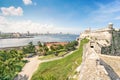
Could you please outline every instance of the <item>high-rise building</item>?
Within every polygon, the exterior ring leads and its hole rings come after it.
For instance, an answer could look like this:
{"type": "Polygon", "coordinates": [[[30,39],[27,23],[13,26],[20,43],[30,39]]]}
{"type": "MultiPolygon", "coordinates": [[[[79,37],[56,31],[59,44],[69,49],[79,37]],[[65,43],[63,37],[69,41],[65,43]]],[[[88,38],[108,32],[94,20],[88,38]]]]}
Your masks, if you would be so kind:
{"type": "Polygon", "coordinates": [[[30,32],[28,31],[27,30],[27,35],[30,36],[30,32]]]}

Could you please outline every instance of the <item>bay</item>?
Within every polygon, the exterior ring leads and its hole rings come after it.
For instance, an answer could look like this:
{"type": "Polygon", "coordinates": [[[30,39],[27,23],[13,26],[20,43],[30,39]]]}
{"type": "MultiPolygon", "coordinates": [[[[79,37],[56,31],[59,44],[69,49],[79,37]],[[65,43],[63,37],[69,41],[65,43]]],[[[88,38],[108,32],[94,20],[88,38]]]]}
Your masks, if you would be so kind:
{"type": "Polygon", "coordinates": [[[69,42],[75,40],[76,40],[77,37],[79,37],[79,35],[63,34],[65,35],[61,34],[56,34],[52,35],[51,34],[47,35],[44,35],[34,36],[34,38],[20,38],[6,39],[0,39],[0,48],[11,47],[24,46],[28,44],[29,42],[33,42],[34,45],[36,45],[38,41],[45,42],[69,42]]]}

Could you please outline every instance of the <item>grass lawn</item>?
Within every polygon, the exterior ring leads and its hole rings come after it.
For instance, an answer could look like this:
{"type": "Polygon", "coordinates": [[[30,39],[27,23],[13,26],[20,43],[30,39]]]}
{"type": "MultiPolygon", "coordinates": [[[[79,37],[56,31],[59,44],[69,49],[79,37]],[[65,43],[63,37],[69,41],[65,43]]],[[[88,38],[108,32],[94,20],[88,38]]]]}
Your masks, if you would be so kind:
{"type": "Polygon", "coordinates": [[[72,54],[66,57],[59,60],[58,60],[47,62],[40,64],[38,70],[33,74],[35,75],[33,75],[31,80],[68,80],[68,77],[74,74],[75,73],[75,69],[80,65],[77,65],[76,62],[79,64],[82,62],[82,55],[83,49],[83,45],[87,43],[88,41],[87,39],[83,39],[81,42],[81,43],[77,51],[73,52],[72,54]]]}
{"type": "Polygon", "coordinates": [[[63,52],[61,52],[57,55],[59,56],[54,56],[56,55],[52,54],[45,56],[40,56],[39,59],[41,60],[45,60],[52,59],[58,57],[60,57],[66,53],[65,51],[63,52]]]}
{"type": "Polygon", "coordinates": [[[58,57],[53,54],[49,54],[51,55],[44,56],[40,56],[39,59],[41,60],[45,60],[50,59],[58,57]]]}
{"type": "Polygon", "coordinates": [[[61,52],[57,55],[60,57],[66,53],[65,50],[64,52],[61,52]]]}

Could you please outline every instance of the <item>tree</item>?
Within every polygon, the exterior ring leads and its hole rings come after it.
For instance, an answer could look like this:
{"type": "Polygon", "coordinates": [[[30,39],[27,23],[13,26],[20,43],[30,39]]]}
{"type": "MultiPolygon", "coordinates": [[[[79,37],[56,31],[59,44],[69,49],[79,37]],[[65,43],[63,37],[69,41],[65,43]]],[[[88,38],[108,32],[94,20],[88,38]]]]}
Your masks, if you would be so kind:
{"type": "Polygon", "coordinates": [[[29,44],[25,47],[23,47],[22,51],[24,52],[22,53],[27,53],[27,54],[31,53],[35,53],[35,47],[31,41],[30,43],[27,43],[29,44]]]}
{"type": "MultiPolygon", "coordinates": [[[[40,55],[46,55],[49,50],[49,48],[44,44],[41,46],[41,43],[40,45],[41,47],[39,47],[39,51],[40,55]]],[[[39,44],[38,43],[38,45],[39,45],[39,44]]]]}
{"type": "Polygon", "coordinates": [[[18,63],[22,61],[23,55],[22,53],[18,53],[18,51],[16,50],[11,50],[7,51],[0,51],[0,79],[3,80],[11,80],[15,77],[16,73],[17,71],[18,73],[18,66],[17,68],[18,63]]]}
{"type": "Polygon", "coordinates": [[[39,41],[38,42],[38,46],[41,47],[42,47],[42,43],[39,41]]]}
{"type": "Polygon", "coordinates": [[[54,46],[50,46],[51,51],[55,51],[55,50],[54,46]]]}
{"type": "Polygon", "coordinates": [[[45,52],[49,51],[49,48],[46,46],[43,47],[45,52]]]}
{"type": "Polygon", "coordinates": [[[35,51],[35,47],[32,42],[29,42],[28,46],[29,52],[30,53],[34,53],[35,51]]]}
{"type": "Polygon", "coordinates": [[[66,46],[65,44],[65,49],[68,51],[75,50],[75,48],[78,44],[78,42],[76,41],[71,41],[73,42],[69,42],[66,46]]]}
{"type": "Polygon", "coordinates": [[[65,48],[60,44],[58,45],[57,45],[56,49],[59,50],[65,48]]]}

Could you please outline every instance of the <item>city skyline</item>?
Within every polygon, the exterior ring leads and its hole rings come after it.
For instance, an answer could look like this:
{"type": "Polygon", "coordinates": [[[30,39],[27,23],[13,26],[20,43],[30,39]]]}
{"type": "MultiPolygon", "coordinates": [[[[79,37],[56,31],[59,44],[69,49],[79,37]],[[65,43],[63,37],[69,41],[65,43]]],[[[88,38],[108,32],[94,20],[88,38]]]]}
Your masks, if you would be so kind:
{"type": "Polygon", "coordinates": [[[59,32],[68,33],[75,33],[79,34],[82,31],[90,27],[93,29],[100,28],[102,28],[108,25],[109,22],[112,22],[114,25],[114,27],[119,28],[120,22],[119,24],[120,17],[119,12],[120,14],[120,0],[18,0],[20,1],[12,0],[0,0],[0,31],[5,32],[24,32],[28,31],[33,32],[47,33],[45,32],[55,33],[59,32]]]}

